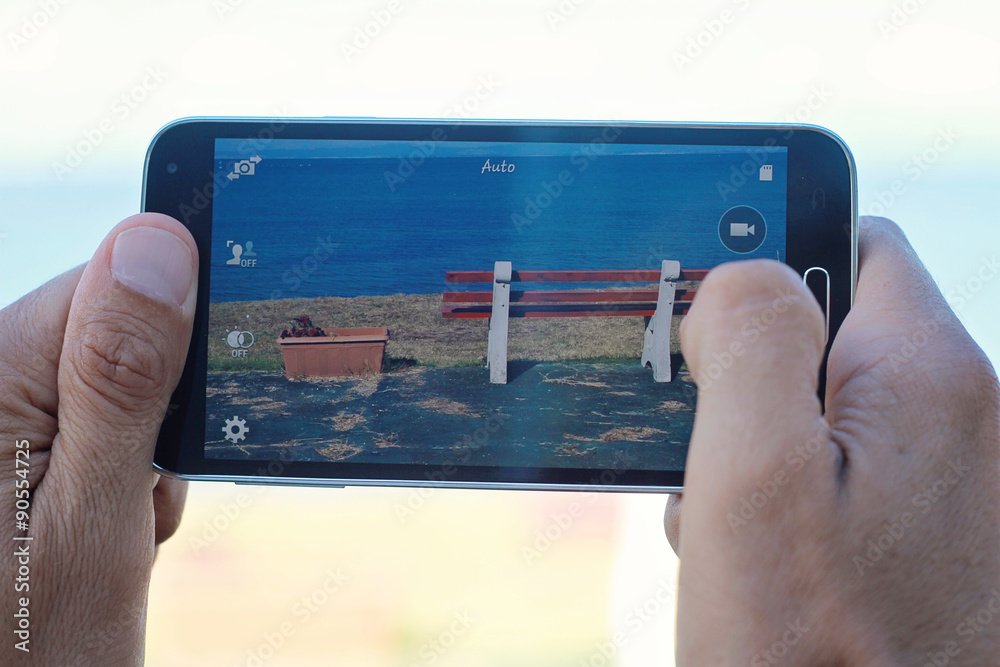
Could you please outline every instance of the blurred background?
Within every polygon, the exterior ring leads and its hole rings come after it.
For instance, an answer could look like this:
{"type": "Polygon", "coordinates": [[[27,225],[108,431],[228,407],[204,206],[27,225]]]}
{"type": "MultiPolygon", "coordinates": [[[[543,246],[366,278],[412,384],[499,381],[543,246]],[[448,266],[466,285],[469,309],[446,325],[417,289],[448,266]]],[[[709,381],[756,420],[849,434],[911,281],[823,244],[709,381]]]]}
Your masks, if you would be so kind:
{"type": "MultiPolygon", "coordinates": [[[[50,277],[88,259],[110,227],[139,208],[143,154],[158,128],[177,117],[193,115],[358,116],[598,119],[677,121],[796,121],[826,125],[846,139],[858,163],[861,213],[890,216],[901,224],[960,317],[996,365],[1000,358],[1000,283],[991,267],[1000,249],[996,202],[1000,187],[1000,4],[919,0],[844,0],[835,4],[769,0],[651,1],[575,0],[480,2],[445,0],[290,1],[260,0],[184,0],[164,1],[5,0],[0,13],[0,307],[12,302],[50,277]]],[[[581,666],[672,664],[676,562],[662,534],[663,496],[386,489],[306,490],[194,484],[180,533],[160,550],[150,594],[148,665],[581,666]]]]}

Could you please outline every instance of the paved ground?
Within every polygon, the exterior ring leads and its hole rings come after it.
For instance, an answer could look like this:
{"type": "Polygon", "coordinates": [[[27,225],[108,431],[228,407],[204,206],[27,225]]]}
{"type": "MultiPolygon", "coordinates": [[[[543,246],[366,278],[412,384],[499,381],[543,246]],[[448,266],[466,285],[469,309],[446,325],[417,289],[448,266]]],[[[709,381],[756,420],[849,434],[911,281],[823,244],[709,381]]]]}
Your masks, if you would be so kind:
{"type": "Polygon", "coordinates": [[[512,364],[508,385],[490,385],[486,368],[413,368],[400,372],[358,379],[289,381],[280,373],[211,373],[208,382],[208,457],[229,458],[440,464],[448,462],[479,465],[607,468],[624,459],[646,469],[681,469],[692,429],[695,389],[684,368],[671,383],[653,383],[650,370],[634,364],[512,364]],[[225,421],[236,416],[246,420],[247,436],[235,445],[223,437],[225,421]]]}

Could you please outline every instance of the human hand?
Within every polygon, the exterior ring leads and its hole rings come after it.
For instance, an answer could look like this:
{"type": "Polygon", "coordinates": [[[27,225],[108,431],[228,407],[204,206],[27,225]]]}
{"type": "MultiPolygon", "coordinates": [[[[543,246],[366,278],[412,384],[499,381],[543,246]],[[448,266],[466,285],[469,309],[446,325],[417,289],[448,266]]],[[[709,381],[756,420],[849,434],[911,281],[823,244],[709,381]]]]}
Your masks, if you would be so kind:
{"type": "Polygon", "coordinates": [[[678,665],[978,665],[997,664],[1000,650],[1000,398],[995,371],[957,319],[898,228],[886,219],[861,219],[859,282],[854,306],[839,331],[829,356],[825,416],[816,394],[823,344],[822,314],[796,274],[775,262],[746,262],[721,266],[706,279],[681,329],[684,354],[699,388],[697,413],[687,464],[685,494],[669,501],[664,525],[680,561],[677,619],[678,665]],[[773,307],[778,319],[753,342],[746,337],[744,325],[773,307]],[[712,369],[734,340],[747,348],[728,368],[712,369]],[[775,308],[778,294],[792,295],[784,313],[775,308]]]}
{"type": "Polygon", "coordinates": [[[77,665],[127,665],[142,664],[147,593],[155,546],[172,535],[180,520],[186,486],[153,473],[151,462],[158,431],[185,360],[193,321],[197,281],[197,249],[188,231],[171,217],[140,213],[115,226],[89,263],[52,280],[0,312],[0,507],[0,537],[5,545],[0,567],[5,587],[2,605],[6,640],[0,647],[0,664],[77,665]],[[19,530],[15,497],[23,501],[30,487],[30,529],[19,530]]]}

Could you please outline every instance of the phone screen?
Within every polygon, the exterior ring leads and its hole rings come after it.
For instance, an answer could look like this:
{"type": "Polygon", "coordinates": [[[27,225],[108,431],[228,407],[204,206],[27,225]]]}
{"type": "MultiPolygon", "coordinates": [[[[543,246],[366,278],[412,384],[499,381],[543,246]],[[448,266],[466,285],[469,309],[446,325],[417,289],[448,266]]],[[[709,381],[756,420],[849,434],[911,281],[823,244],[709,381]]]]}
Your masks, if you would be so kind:
{"type": "Polygon", "coordinates": [[[683,470],[693,423],[696,389],[681,356],[677,329],[685,308],[676,306],[696,291],[701,273],[727,261],[750,258],[786,259],[788,166],[787,147],[628,144],[613,127],[585,143],[549,142],[274,139],[248,155],[245,139],[215,138],[205,396],[205,459],[419,465],[445,471],[453,466],[669,471],[683,470]],[[653,318],[661,295],[664,261],[679,263],[680,274],[670,279],[675,306],[666,318],[653,318]],[[647,361],[652,356],[670,368],[657,374],[647,361]],[[650,321],[660,325],[651,344],[650,321]]]}

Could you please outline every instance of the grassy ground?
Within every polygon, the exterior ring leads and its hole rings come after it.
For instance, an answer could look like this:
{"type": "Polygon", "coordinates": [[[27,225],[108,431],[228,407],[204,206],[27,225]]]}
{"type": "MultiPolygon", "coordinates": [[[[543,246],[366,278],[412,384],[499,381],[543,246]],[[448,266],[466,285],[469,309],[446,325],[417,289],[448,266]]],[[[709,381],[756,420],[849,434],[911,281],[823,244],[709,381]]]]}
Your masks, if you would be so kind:
{"type": "MultiPolygon", "coordinates": [[[[346,298],[329,297],[221,303],[211,304],[208,350],[208,371],[284,370],[278,339],[281,329],[290,328],[292,318],[305,314],[323,329],[385,326],[391,331],[383,370],[387,372],[416,365],[445,367],[485,364],[488,327],[487,319],[473,320],[444,319],[441,315],[441,294],[398,295],[346,298]],[[234,359],[225,340],[228,330],[251,330],[256,340],[246,359],[234,359]]],[[[509,360],[633,362],[641,356],[644,328],[643,317],[592,317],[588,318],[511,319],[508,354],[509,360]]],[[[679,317],[674,316],[671,337],[671,352],[679,352],[679,317]]]]}

